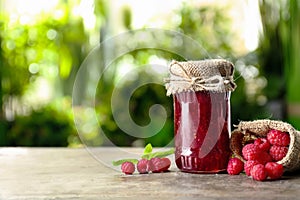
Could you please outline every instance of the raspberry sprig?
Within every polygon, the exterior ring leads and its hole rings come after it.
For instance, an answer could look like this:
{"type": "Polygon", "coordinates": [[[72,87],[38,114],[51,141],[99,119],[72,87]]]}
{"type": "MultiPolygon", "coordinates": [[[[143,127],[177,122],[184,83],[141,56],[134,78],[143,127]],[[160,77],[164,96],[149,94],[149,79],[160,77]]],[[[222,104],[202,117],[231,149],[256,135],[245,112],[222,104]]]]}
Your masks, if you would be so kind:
{"type": "Polygon", "coordinates": [[[153,149],[151,144],[148,144],[144,149],[144,151],[141,157],[141,159],[123,159],[115,161],[113,161],[113,165],[116,166],[121,165],[121,171],[127,175],[130,175],[134,173],[136,168],[140,174],[146,174],[150,172],[155,173],[163,172],[168,171],[169,168],[171,164],[170,158],[165,157],[174,153],[174,149],[172,149],[165,151],[152,152],[153,149]]]}

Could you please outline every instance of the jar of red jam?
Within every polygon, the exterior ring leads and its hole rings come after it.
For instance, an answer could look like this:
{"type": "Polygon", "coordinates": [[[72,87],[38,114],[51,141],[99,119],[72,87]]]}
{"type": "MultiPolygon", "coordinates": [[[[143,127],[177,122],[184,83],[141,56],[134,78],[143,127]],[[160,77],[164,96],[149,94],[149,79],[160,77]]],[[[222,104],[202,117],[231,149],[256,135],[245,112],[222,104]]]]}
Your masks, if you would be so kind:
{"type": "Polygon", "coordinates": [[[230,116],[230,95],[236,86],[233,81],[233,75],[234,67],[232,63],[222,59],[214,59],[210,60],[181,62],[174,61],[169,65],[170,76],[166,81],[167,96],[173,94],[174,106],[175,161],[177,166],[181,171],[195,173],[217,173],[226,170],[227,164],[231,153],[229,146],[229,135],[231,131],[230,116]]]}

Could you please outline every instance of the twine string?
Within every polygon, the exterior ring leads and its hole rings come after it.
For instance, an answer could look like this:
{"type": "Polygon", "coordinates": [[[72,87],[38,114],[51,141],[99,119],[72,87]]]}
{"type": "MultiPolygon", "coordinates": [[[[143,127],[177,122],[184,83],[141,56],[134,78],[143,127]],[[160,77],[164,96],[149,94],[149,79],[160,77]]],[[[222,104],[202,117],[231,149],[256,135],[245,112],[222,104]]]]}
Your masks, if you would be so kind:
{"type": "Polygon", "coordinates": [[[221,75],[216,75],[209,77],[191,76],[187,71],[179,62],[175,61],[170,65],[170,71],[171,77],[166,79],[165,78],[165,83],[176,82],[177,85],[181,83],[186,87],[186,83],[189,86],[185,89],[188,90],[194,90],[194,92],[197,87],[197,89],[206,90],[216,90],[222,88],[226,85],[231,83],[231,80],[226,77],[222,77],[221,75]],[[177,65],[180,69],[180,71],[173,70],[173,65],[177,65]]]}

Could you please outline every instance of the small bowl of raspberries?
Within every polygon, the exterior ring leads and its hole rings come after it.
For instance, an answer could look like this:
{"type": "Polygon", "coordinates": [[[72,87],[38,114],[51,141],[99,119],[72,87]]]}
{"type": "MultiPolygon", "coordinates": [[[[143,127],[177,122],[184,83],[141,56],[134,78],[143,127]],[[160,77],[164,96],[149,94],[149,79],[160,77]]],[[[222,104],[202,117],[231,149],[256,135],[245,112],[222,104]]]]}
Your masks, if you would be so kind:
{"type": "Polygon", "coordinates": [[[257,120],[250,122],[241,122],[236,130],[233,131],[231,136],[230,147],[233,153],[233,157],[229,159],[227,170],[228,174],[235,175],[245,172],[246,175],[258,181],[273,180],[281,179],[282,176],[285,171],[294,171],[300,168],[300,165],[294,157],[299,155],[299,148],[294,148],[297,143],[294,141],[300,138],[300,133],[294,129],[291,125],[283,122],[271,120],[257,120]]]}

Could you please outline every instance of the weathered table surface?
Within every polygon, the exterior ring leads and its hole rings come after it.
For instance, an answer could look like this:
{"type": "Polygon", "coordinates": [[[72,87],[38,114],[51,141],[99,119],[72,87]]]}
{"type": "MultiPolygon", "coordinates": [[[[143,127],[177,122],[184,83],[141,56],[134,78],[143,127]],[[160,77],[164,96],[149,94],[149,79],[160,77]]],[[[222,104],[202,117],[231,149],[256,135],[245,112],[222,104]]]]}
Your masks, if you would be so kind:
{"type": "MultiPolygon", "coordinates": [[[[192,174],[179,172],[173,162],[170,173],[163,173],[142,175],[136,174],[127,176],[118,171],[114,170],[100,162],[85,149],[51,148],[0,148],[0,199],[102,199],[201,199],[300,199],[300,175],[296,174],[284,176],[282,180],[261,182],[255,181],[245,175],[231,176],[224,174],[192,174]]],[[[114,148],[106,148],[97,148],[97,154],[101,154],[103,159],[111,159],[123,156],[121,151],[114,148]]],[[[142,149],[125,149],[128,151],[142,152],[142,149]]]]}

